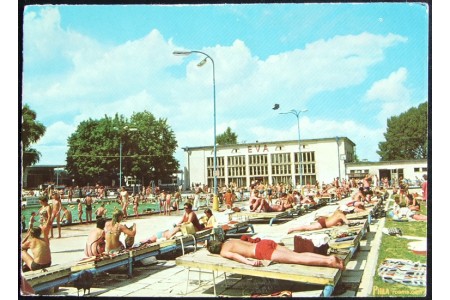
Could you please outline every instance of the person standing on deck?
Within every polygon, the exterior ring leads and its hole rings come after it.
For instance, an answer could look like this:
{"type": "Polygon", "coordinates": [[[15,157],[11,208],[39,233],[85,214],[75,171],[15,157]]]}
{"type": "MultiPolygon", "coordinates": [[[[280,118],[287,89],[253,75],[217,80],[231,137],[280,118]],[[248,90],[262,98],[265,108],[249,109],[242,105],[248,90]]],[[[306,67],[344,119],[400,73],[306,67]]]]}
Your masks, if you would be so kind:
{"type": "Polygon", "coordinates": [[[139,214],[138,211],[140,195],[139,194],[135,194],[137,195],[134,195],[133,200],[133,208],[134,214],[136,218],[139,218],[139,214]]]}
{"type": "Polygon", "coordinates": [[[78,203],[77,207],[79,222],[80,224],[83,223],[82,217],[83,211],[82,204],[80,200],[81,199],[77,199],[77,203],[78,203]]]}
{"type": "Polygon", "coordinates": [[[60,213],[62,205],[60,196],[57,190],[52,191],[52,213],[50,225],[50,238],[53,238],[53,227],[52,225],[54,220],[56,219],[57,223],[58,233],[58,238],[61,238],[61,232],[60,217],[60,213]]]}
{"type": "Polygon", "coordinates": [[[93,199],[91,195],[91,192],[88,192],[86,198],[85,197],[86,213],[86,219],[87,223],[93,222],[92,221],[92,209],[93,199]]]}
{"type": "Polygon", "coordinates": [[[126,189],[122,185],[120,193],[120,199],[122,207],[123,214],[123,218],[126,219],[128,215],[127,213],[127,209],[129,200],[129,195],[126,189]]]}

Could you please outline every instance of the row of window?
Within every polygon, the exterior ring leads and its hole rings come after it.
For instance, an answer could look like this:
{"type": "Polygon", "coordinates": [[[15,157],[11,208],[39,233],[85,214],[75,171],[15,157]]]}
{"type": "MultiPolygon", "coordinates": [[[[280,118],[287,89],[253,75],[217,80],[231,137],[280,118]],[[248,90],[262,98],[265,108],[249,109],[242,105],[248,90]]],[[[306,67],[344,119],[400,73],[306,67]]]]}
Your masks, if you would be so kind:
{"type": "MultiPolygon", "coordinates": [[[[246,163],[246,156],[242,155],[238,156],[231,156],[227,157],[227,163],[228,167],[236,166],[255,165],[259,166],[262,165],[268,165],[268,154],[262,154],[258,155],[248,155],[248,163],[246,163]]],[[[284,164],[289,165],[291,162],[291,153],[277,153],[275,154],[271,154],[271,161],[272,165],[277,164],[284,164]]],[[[315,162],[315,152],[302,152],[302,162],[315,162]]],[[[217,166],[224,166],[225,161],[224,157],[217,157],[217,166]]],[[[214,158],[210,156],[207,160],[207,166],[211,168],[214,164],[214,158]]],[[[299,153],[294,153],[294,159],[297,164],[299,161],[299,153]]]]}
{"type": "MultiPolygon", "coordinates": [[[[235,183],[239,187],[245,187],[249,186],[249,182],[247,182],[246,177],[237,177],[231,178],[229,177],[227,183],[224,178],[217,178],[217,183],[219,187],[223,186],[228,185],[232,182],[235,183]]],[[[272,176],[272,184],[275,185],[279,183],[282,184],[289,184],[293,185],[300,182],[299,180],[299,176],[295,176],[295,183],[292,182],[292,176],[272,176]]],[[[316,184],[316,175],[302,175],[302,182],[305,186],[305,184],[316,184]]],[[[261,182],[268,183],[269,181],[269,176],[251,176],[249,180],[251,181],[256,180],[263,181],[261,182]]],[[[208,184],[210,187],[214,187],[214,178],[208,178],[208,184]]]]}

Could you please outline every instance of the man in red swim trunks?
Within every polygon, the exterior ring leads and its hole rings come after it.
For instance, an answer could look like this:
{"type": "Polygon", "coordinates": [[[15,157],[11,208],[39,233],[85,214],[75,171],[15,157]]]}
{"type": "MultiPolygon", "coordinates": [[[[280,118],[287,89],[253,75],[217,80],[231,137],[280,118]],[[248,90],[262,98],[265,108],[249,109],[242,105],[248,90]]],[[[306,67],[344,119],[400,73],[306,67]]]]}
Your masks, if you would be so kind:
{"type": "Polygon", "coordinates": [[[342,260],[335,256],[326,256],[314,253],[305,252],[301,253],[297,253],[285,247],[278,244],[271,240],[261,240],[255,243],[236,239],[230,239],[224,242],[214,241],[209,242],[207,247],[208,251],[214,254],[219,254],[223,257],[252,266],[262,266],[263,264],[261,260],[269,260],[280,263],[307,265],[310,266],[321,266],[335,268],[344,269],[344,264],[342,260]],[[249,258],[257,259],[255,260],[250,260],[249,258]]]}

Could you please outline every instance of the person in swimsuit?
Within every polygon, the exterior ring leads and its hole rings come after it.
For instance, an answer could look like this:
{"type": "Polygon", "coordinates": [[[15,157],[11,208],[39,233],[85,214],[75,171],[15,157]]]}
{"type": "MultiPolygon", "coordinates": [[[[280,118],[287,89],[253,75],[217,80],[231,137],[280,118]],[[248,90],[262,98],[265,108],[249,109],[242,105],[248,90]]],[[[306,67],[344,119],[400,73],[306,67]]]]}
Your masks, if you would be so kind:
{"type": "Polygon", "coordinates": [[[35,227],[30,229],[30,233],[28,239],[22,243],[21,247],[22,261],[26,264],[22,267],[24,268],[24,272],[32,270],[33,271],[43,269],[51,266],[51,253],[48,238],[47,240],[40,238],[42,231],[41,227],[35,227]],[[32,251],[32,256],[28,253],[28,249],[32,251]]]}
{"type": "Polygon", "coordinates": [[[159,199],[159,206],[160,214],[163,214],[163,212],[165,216],[166,212],[166,195],[164,191],[165,190],[162,190],[158,197],[159,199]]]}
{"type": "Polygon", "coordinates": [[[200,223],[196,214],[192,209],[192,204],[190,203],[186,203],[185,202],[184,207],[185,212],[181,220],[168,235],[167,239],[168,239],[174,236],[177,232],[181,231],[181,225],[188,223],[192,223],[195,228],[196,232],[197,231],[204,229],[204,226],[200,224],[200,223]]]}
{"type": "MultiPolygon", "coordinates": [[[[60,195],[57,191],[58,190],[54,190],[52,194],[52,212],[50,225],[54,223],[52,222],[56,219],[58,231],[58,238],[61,238],[61,233],[60,214],[62,205],[60,195]]],[[[50,226],[50,238],[53,238],[53,226],[50,226]]]]}
{"type": "Polygon", "coordinates": [[[82,223],[83,223],[82,216],[83,213],[82,204],[80,200],[81,199],[77,199],[77,203],[78,203],[77,207],[79,222],[82,223]]]}
{"type": "Polygon", "coordinates": [[[206,224],[204,228],[207,229],[213,228],[217,226],[218,223],[216,219],[211,210],[211,209],[208,208],[204,210],[205,215],[207,218],[206,224]]]}
{"type": "Polygon", "coordinates": [[[133,201],[133,208],[134,214],[136,218],[139,218],[138,208],[139,206],[139,200],[140,196],[141,195],[138,194],[134,195],[134,197],[132,197],[133,201]]]}
{"type": "Polygon", "coordinates": [[[96,221],[96,228],[89,233],[84,252],[87,257],[98,256],[100,256],[104,251],[105,253],[105,231],[104,231],[106,220],[103,218],[98,218],[96,221]]]}
{"type": "Polygon", "coordinates": [[[171,211],[171,202],[172,196],[170,192],[167,192],[166,197],[165,206],[164,208],[165,214],[170,215],[171,211]]]}
{"type": "MultiPolygon", "coordinates": [[[[50,229],[52,226],[51,219],[51,215],[52,211],[49,205],[48,204],[48,200],[46,196],[41,196],[39,200],[41,205],[41,207],[38,212],[40,225],[39,226],[43,235],[44,240],[49,241],[49,237],[50,229]]],[[[26,234],[28,235],[24,238],[24,241],[26,241],[30,234],[26,234]]]]}
{"type": "Polygon", "coordinates": [[[127,218],[128,217],[127,210],[129,199],[129,195],[127,190],[122,185],[120,193],[120,197],[122,208],[123,214],[123,218],[127,218]]]}
{"type": "Polygon", "coordinates": [[[280,263],[307,265],[308,266],[320,266],[336,268],[343,270],[345,269],[343,261],[339,258],[335,256],[326,256],[314,253],[307,252],[299,253],[293,251],[283,246],[278,244],[271,240],[260,240],[255,243],[251,241],[246,241],[238,239],[228,239],[227,241],[221,242],[214,240],[208,243],[207,248],[210,253],[219,254],[223,257],[229,259],[249,265],[258,267],[263,265],[262,260],[269,260],[280,263]]]}
{"type": "Polygon", "coordinates": [[[305,231],[318,230],[324,228],[328,228],[334,226],[339,226],[343,224],[348,224],[349,222],[346,217],[344,211],[348,211],[349,209],[341,207],[342,208],[337,209],[331,216],[327,217],[319,217],[315,223],[308,225],[302,225],[297,227],[291,228],[288,230],[288,234],[297,231],[305,231]]]}
{"type": "Polygon", "coordinates": [[[92,205],[93,201],[90,191],[85,198],[86,212],[86,221],[87,223],[92,222],[92,205]]]}
{"type": "Polygon", "coordinates": [[[37,213],[33,211],[30,216],[29,223],[29,224],[28,228],[30,229],[34,227],[35,218],[36,214],[37,213]]]}
{"type": "Polygon", "coordinates": [[[65,225],[69,225],[72,224],[72,215],[71,211],[67,209],[67,208],[63,206],[62,209],[63,213],[60,220],[61,224],[65,225]]]}
{"type": "Polygon", "coordinates": [[[105,218],[106,217],[107,209],[105,209],[105,205],[103,202],[97,209],[95,212],[96,216],[96,219],[103,218],[105,218]]]}
{"type": "Polygon", "coordinates": [[[128,236],[134,237],[136,234],[136,224],[133,224],[131,231],[127,226],[120,224],[124,217],[124,213],[120,210],[116,210],[113,214],[111,221],[106,222],[105,227],[105,231],[106,251],[110,253],[117,253],[126,248],[124,246],[119,239],[122,232],[128,236]]]}

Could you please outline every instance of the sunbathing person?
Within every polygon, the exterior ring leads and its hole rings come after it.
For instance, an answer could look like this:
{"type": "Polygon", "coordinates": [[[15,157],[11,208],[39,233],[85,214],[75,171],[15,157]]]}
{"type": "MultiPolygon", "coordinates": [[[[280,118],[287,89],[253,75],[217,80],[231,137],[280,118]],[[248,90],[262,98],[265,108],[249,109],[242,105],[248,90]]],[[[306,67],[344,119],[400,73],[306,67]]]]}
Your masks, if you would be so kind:
{"type": "Polygon", "coordinates": [[[423,215],[416,211],[411,210],[406,204],[407,203],[403,202],[399,204],[400,208],[397,213],[398,214],[394,214],[393,219],[397,221],[402,220],[410,220],[423,221],[427,221],[427,216],[423,215]]]}
{"type": "Polygon", "coordinates": [[[263,265],[262,260],[269,260],[280,263],[307,265],[310,266],[321,266],[341,269],[344,270],[345,268],[343,261],[339,258],[335,256],[326,256],[309,252],[297,253],[285,247],[278,244],[271,240],[261,240],[256,243],[254,243],[237,239],[229,239],[225,242],[213,241],[209,242],[207,248],[210,253],[219,254],[223,257],[229,259],[249,265],[258,267],[263,265]],[[249,258],[257,259],[255,260],[249,260],[249,258]]]}
{"type": "Polygon", "coordinates": [[[208,229],[213,228],[217,226],[217,221],[211,210],[211,209],[208,208],[204,210],[205,216],[206,214],[207,220],[204,229],[208,229]]]}
{"type": "Polygon", "coordinates": [[[365,192],[363,187],[359,187],[358,191],[352,196],[352,200],[355,201],[362,201],[360,202],[364,201],[365,197],[365,192]]]}
{"type": "Polygon", "coordinates": [[[33,271],[43,269],[51,266],[51,253],[49,244],[48,239],[44,239],[40,237],[42,230],[40,227],[34,227],[30,229],[29,233],[29,238],[24,242],[22,244],[21,248],[22,260],[25,264],[24,268],[24,272],[32,270],[33,271]],[[32,251],[33,257],[28,253],[28,249],[32,251]]]}
{"type": "Polygon", "coordinates": [[[97,218],[96,221],[96,228],[89,233],[84,252],[87,257],[98,256],[105,252],[105,233],[104,229],[106,221],[106,219],[101,218],[97,218]]]}
{"type": "Polygon", "coordinates": [[[299,202],[302,204],[307,204],[313,206],[317,205],[318,204],[314,201],[314,197],[312,195],[308,195],[310,196],[307,196],[299,202]]]}
{"type": "Polygon", "coordinates": [[[349,224],[349,222],[346,217],[344,211],[347,211],[352,210],[344,207],[340,207],[342,208],[337,209],[333,214],[328,217],[326,217],[322,216],[317,219],[317,221],[312,224],[308,225],[302,225],[297,227],[291,228],[288,230],[288,234],[293,232],[296,231],[305,231],[318,230],[324,228],[329,228],[333,226],[339,226],[344,224],[349,224]]]}
{"type": "Polygon", "coordinates": [[[124,217],[124,213],[120,210],[116,210],[113,214],[111,221],[106,222],[105,227],[105,231],[106,251],[112,254],[117,253],[126,248],[119,239],[121,232],[129,236],[134,237],[136,234],[136,224],[133,224],[131,231],[127,226],[120,224],[124,217]]]}
{"type": "Polygon", "coordinates": [[[249,200],[249,207],[251,211],[254,211],[254,205],[260,198],[259,194],[259,190],[256,188],[254,188],[251,193],[249,200]]]}
{"type": "Polygon", "coordinates": [[[258,213],[261,212],[281,212],[286,210],[285,204],[284,202],[280,202],[280,204],[276,204],[270,205],[268,201],[266,199],[262,198],[258,198],[255,202],[253,206],[254,210],[250,210],[258,213]]]}
{"type": "Polygon", "coordinates": [[[185,203],[184,206],[185,213],[179,223],[175,226],[173,230],[170,231],[166,238],[169,239],[174,236],[177,232],[181,231],[181,225],[189,223],[192,223],[196,231],[198,231],[204,229],[204,226],[200,224],[200,223],[196,214],[192,209],[192,204],[190,203],[185,203]]]}
{"type": "Polygon", "coordinates": [[[395,215],[399,215],[398,214],[400,207],[400,197],[398,196],[396,197],[394,197],[394,203],[388,214],[390,217],[394,218],[395,215]]]}
{"type": "Polygon", "coordinates": [[[408,194],[407,196],[408,206],[412,211],[420,211],[420,204],[415,198],[412,194],[408,194]]]}

